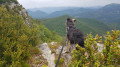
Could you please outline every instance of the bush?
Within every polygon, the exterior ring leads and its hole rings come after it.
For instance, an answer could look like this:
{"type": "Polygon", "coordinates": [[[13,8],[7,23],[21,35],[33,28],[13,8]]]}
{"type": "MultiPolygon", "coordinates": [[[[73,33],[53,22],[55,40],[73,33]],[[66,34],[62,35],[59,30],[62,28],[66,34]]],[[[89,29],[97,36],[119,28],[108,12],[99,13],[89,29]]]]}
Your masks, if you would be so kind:
{"type": "MultiPolygon", "coordinates": [[[[62,67],[64,62],[64,58],[60,58],[58,65],[58,67],[62,67]]],[[[57,61],[58,60],[55,60],[55,64],[57,61]]]]}
{"type": "Polygon", "coordinates": [[[31,64],[23,63],[21,67],[32,67],[29,65],[31,64]]]}
{"type": "Polygon", "coordinates": [[[85,48],[83,48],[77,45],[77,48],[80,50],[75,50],[73,51],[73,55],[72,60],[69,66],[72,67],[109,67],[113,66],[111,67],[116,67],[120,65],[120,48],[118,47],[120,43],[120,37],[119,39],[120,33],[120,31],[118,30],[116,31],[112,30],[112,32],[107,32],[107,36],[106,34],[103,44],[104,42],[104,48],[102,52],[99,52],[98,49],[97,43],[100,42],[102,42],[102,37],[97,35],[94,37],[90,34],[86,37],[85,44],[85,48]]]}
{"type": "MultiPolygon", "coordinates": [[[[37,29],[33,24],[32,27],[29,26],[25,24],[25,20],[20,16],[17,14],[12,10],[10,9],[8,12],[7,9],[4,7],[0,7],[0,67],[20,67],[22,66],[22,62],[23,64],[28,58],[29,60],[30,54],[30,47],[32,47],[36,46],[39,42],[39,38],[37,29]],[[31,33],[32,32],[34,33],[31,33]]],[[[35,53],[37,53],[39,52],[35,50],[35,53]]]]}
{"type": "Polygon", "coordinates": [[[49,67],[46,65],[42,65],[42,67],[49,67]]]}
{"type": "Polygon", "coordinates": [[[31,55],[36,54],[40,53],[39,52],[39,49],[36,47],[30,47],[30,53],[31,55]]]}

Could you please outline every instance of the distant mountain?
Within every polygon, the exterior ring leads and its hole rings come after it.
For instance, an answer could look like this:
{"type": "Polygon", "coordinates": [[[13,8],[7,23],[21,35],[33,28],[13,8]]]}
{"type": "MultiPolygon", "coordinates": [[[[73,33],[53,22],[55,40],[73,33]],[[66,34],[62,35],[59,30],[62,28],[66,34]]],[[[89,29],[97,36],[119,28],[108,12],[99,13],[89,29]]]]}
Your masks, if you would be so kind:
{"type": "Polygon", "coordinates": [[[120,25],[120,4],[119,4],[111,3],[113,4],[109,4],[103,7],[93,8],[84,8],[76,7],[67,9],[66,7],[66,10],[56,11],[50,14],[43,13],[39,14],[40,13],[34,12],[36,13],[32,15],[35,15],[33,16],[30,14],[33,18],[38,18],[36,19],[41,18],[54,18],[59,16],[68,15],[69,15],[76,18],[89,18],[96,19],[105,23],[110,24],[114,24],[119,25],[118,28],[120,25]]]}
{"type": "Polygon", "coordinates": [[[119,24],[120,26],[120,4],[118,4],[112,3],[114,4],[109,4],[99,9],[87,9],[83,8],[77,9],[71,9],[62,11],[58,11],[53,13],[48,16],[49,17],[55,17],[64,15],[68,15],[79,18],[91,18],[96,19],[100,21],[104,22],[108,24],[117,24],[118,25],[119,24]]]}
{"type": "MultiPolygon", "coordinates": [[[[77,18],[76,24],[77,28],[81,30],[84,34],[87,34],[91,32],[95,35],[96,34],[100,34],[101,35],[106,33],[104,32],[111,30],[112,28],[105,24],[99,21],[92,19],[79,18],[78,20],[77,18]]],[[[57,31],[55,32],[62,36],[65,36],[65,22],[68,17],[71,17],[67,15],[63,15],[65,16],[55,17],[57,18],[45,19],[41,19],[41,20],[46,27],[52,31],[57,31]]]]}
{"type": "Polygon", "coordinates": [[[89,7],[88,8],[86,7],[86,8],[81,8],[81,7],[49,7],[49,8],[46,7],[46,8],[33,8],[33,9],[28,9],[29,14],[34,18],[43,18],[43,16],[46,18],[53,18],[54,17],[62,16],[62,15],[71,15],[71,16],[78,15],[79,13],[92,12],[100,8],[100,7],[89,7]],[[38,11],[40,14],[37,14],[38,11]],[[48,15],[45,14],[46,12],[48,15]],[[43,14],[41,15],[41,13],[43,14]],[[34,16],[33,14],[35,14],[34,16]],[[39,17],[37,15],[39,15],[39,17]],[[44,13],[43,12],[44,12],[44,13]],[[36,14],[37,14],[37,15],[36,14]],[[43,15],[44,14],[44,15],[43,15]]]}
{"type": "MultiPolygon", "coordinates": [[[[64,10],[76,8],[76,9],[80,7],[44,7],[42,8],[35,8],[29,9],[27,10],[34,11],[38,11],[39,10],[47,13],[50,14],[57,11],[64,11],[64,10]]],[[[92,9],[101,8],[99,7],[92,7],[92,9]]]]}
{"type": "Polygon", "coordinates": [[[98,19],[105,22],[114,23],[119,23],[120,25],[120,4],[111,4],[107,5],[104,7],[98,10],[98,12],[96,12],[97,16],[96,19],[98,19]]]}
{"type": "Polygon", "coordinates": [[[107,23],[111,24],[115,23],[113,24],[120,24],[119,21],[120,23],[120,4],[110,4],[108,5],[107,5],[103,7],[100,9],[99,9],[96,11],[83,13],[81,14],[79,13],[76,15],[73,16],[77,16],[81,18],[94,18],[107,23]]]}
{"type": "Polygon", "coordinates": [[[45,18],[48,14],[44,12],[39,10],[35,11],[33,11],[27,10],[28,14],[33,18],[40,19],[41,18],[45,18]]]}
{"type": "Polygon", "coordinates": [[[120,24],[120,4],[109,4],[99,9],[92,9],[84,8],[74,9],[70,9],[62,11],[53,12],[52,14],[48,15],[48,17],[56,17],[64,15],[69,15],[74,17],[83,18],[93,18],[101,21],[104,22],[111,24],[120,24]]]}
{"type": "Polygon", "coordinates": [[[52,13],[48,15],[49,18],[54,17],[56,17],[64,15],[69,15],[74,16],[82,13],[91,12],[95,11],[97,9],[87,8],[71,8],[73,9],[69,9],[61,11],[57,11],[52,13]]]}

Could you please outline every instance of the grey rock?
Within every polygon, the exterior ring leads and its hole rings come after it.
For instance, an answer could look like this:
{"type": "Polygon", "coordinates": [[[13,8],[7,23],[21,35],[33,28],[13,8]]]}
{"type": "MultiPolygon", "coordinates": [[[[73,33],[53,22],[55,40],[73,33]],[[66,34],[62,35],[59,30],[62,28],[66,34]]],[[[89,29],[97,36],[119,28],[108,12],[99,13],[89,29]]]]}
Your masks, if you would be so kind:
{"type": "Polygon", "coordinates": [[[42,51],[42,55],[46,60],[47,58],[48,66],[49,67],[55,67],[55,62],[54,64],[55,56],[54,54],[51,54],[51,52],[50,48],[49,48],[47,43],[44,43],[40,45],[40,51],[42,51]]]}

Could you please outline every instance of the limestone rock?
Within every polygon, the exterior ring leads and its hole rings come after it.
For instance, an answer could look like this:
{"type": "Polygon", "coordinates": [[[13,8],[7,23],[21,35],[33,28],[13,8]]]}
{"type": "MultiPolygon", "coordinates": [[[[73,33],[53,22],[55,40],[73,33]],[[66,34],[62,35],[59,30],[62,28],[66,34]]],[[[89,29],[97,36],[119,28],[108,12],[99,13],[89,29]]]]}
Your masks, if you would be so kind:
{"type": "Polygon", "coordinates": [[[55,67],[55,62],[54,64],[55,56],[54,54],[51,54],[51,52],[50,48],[49,48],[47,43],[44,43],[39,46],[41,51],[42,51],[42,55],[46,60],[47,58],[48,66],[49,67],[55,67]]]}

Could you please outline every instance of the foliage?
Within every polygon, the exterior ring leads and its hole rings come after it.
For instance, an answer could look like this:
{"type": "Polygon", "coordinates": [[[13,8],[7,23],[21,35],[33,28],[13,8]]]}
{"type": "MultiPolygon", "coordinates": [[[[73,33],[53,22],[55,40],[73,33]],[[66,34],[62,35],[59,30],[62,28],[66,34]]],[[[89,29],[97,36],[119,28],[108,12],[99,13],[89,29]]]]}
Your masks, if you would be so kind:
{"type": "Polygon", "coordinates": [[[52,32],[48,29],[38,20],[34,20],[37,24],[38,25],[39,33],[40,37],[42,42],[40,43],[46,42],[50,42],[54,41],[55,42],[61,42],[62,41],[62,37],[60,37],[60,36],[55,33],[57,32],[52,32]]]}
{"type": "Polygon", "coordinates": [[[108,32],[107,31],[107,35],[106,38],[104,42],[105,46],[105,49],[103,50],[104,60],[104,65],[107,65],[105,66],[110,65],[120,65],[120,48],[118,47],[120,43],[120,38],[119,40],[120,32],[119,30],[116,31],[112,30],[112,33],[108,32]]]}
{"type": "MultiPolygon", "coordinates": [[[[35,46],[41,43],[46,42],[57,41],[61,41],[62,39],[61,37],[54,32],[52,32],[45,27],[41,22],[37,20],[33,20],[31,17],[30,21],[31,19],[30,25],[27,25],[25,22],[25,18],[20,16],[18,12],[19,12],[18,7],[16,7],[16,8],[12,10],[7,6],[3,7],[2,5],[0,8],[0,67],[2,66],[3,67],[24,67],[29,66],[25,61],[29,59],[31,55],[39,53],[39,51],[35,46]]],[[[19,9],[21,8],[22,10],[22,7],[19,7],[19,9]]]]}
{"type": "Polygon", "coordinates": [[[46,65],[42,65],[42,67],[49,67],[46,65]]]}
{"type": "Polygon", "coordinates": [[[26,63],[21,64],[22,66],[20,67],[32,67],[30,65],[25,62],[26,63]]]}
{"type": "MultiPolygon", "coordinates": [[[[60,58],[59,62],[58,63],[58,67],[63,67],[64,59],[65,58],[60,58]]],[[[55,64],[57,61],[58,60],[55,60],[55,64]]]]}
{"type": "Polygon", "coordinates": [[[22,65],[25,61],[26,60],[29,58],[30,54],[30,47],[35,46],[39,43],[38,31],[37,28],[36,29],[34,25],[31,27],[25,24],[25,22],[23,18],[17,14],[12,10],[7,11],[7,9],[3,7],[0,7],[0,63],[1,61],[0,66],[5,67],[21,67],[22,65]]]}
{"type": "Polygon", "coordinates": [[[99,47],[98,48],[97,43],[102,41],[102,39],[101,41],[102,37],[97,35],[94,37],[90,34],[86,37],[85,44],[85,48],[83,48],[77,45],[77,48],[80,50],[75,50],[73,51],[73,55],[72,60],[69,66],[72,67],[116,67],[120,65],[120,47],[118,47],[120,43],[120,38],[119,40],[120,32],[119,30],[116,31],[112,30],[112,32],[107,32],[107,35],[105,36],[104,45],[103,45],[104,47],[101,53],[98,49],[99,47]]]}
{"type": "Polygon", "coordinates": [[[38,54],[39,53],[39,49],[36,47],[30,47],[30,54],[35,55],[33,54],[38,54]]]}

